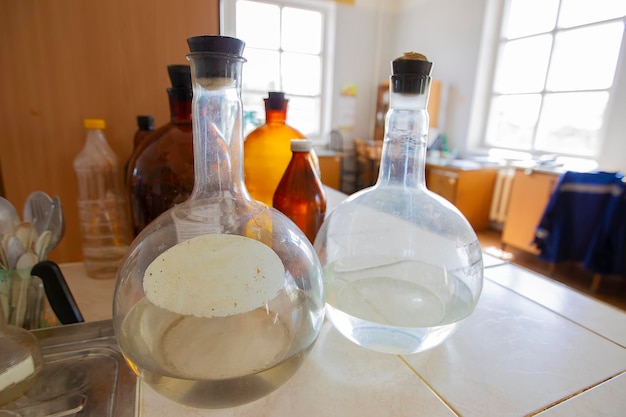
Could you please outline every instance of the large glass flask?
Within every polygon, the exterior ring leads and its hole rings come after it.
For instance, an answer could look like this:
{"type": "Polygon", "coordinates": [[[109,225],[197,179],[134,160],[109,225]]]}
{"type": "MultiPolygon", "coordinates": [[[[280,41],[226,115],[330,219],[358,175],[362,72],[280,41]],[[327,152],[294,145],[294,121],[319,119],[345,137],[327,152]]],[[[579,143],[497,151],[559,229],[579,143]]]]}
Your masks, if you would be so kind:
{"type": "Polygon", "coordinates": [[[379,176],[376,184],[352,195],[336,208],[325,221],[316,238],[315,248],[323,265],[327,306],[327,316],[342,334],[359,345],[376,351],[398,354],[414,353],[436,346],[452,333],[459,323],[473,312],[482,288],[483,270],[481,250],[476,235],[463,215],[450,203],[426,189],[424,176],[428,121],[427,105],[432,64],[421,54],[410,53],[393,61],[390,88],[390,109],[386,116],[386,127],[379,176]]]}
{"type": "Polygon", "coordinates": [[[138,375],[162,395],[189,406],[204,408],[230,407],[252,401],[275,390],[295,373],[317,338],[323,322],[324,309],[321,267],[311,244],[303,233],[280,212],[255,201],[249,196],[243,181],[242,154],[242,104],[240,95],[243,42],[234,38],[215,36],[201,36],[188,39],[194,89],[193,93],[194,187],[189,199],[165,212],[146,227],[134,241],[119,271],[113,306],[115,331],[121,351],[138,375]]]}

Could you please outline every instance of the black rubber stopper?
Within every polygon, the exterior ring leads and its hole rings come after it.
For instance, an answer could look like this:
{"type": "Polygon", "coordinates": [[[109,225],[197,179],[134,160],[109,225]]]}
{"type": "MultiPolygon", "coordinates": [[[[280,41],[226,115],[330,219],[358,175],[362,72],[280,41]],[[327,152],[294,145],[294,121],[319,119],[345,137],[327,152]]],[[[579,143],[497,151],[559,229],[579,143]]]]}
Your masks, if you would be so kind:
{"type": "Polygon", "coordinates": [[[172,88],[177,89],[185,89],[192,90],[191,71],[189,65],[168,65],[167,69],[172,86],[172,88]]]}
{"type": "Polygon", "coordinates": [[[137,116],[137,120],[138,128],[141,130],[154,130],[154,117],[151,115],[139,115],[141,116],[137,116]]]}
{"type": "Polygon", "coordinates": [[[288,100],[285,97],[284,92],[268,92],[268,98],[264,99],[265,105],[266,110],[280,110],[284,109],[286,104],[288,100]]]}
{"type": "Polygon", "coordinates": [[[245,44],[242,40],[233,37],[210,35],[202,35],[188,38],[187,41],[191,53],[198,52],[206,52],[223,54],[242,57],[245,44]]]}
{"type": "Polygon", "coordinates": [[[421,94],[425,92],[430,80],[430,75],[432,68],[432,62],[420,59],[408,59],[406,53],[405,56],[395,59],[392,63],[392,75],[391,79],[393,91],[398,93],[421,94]]]}

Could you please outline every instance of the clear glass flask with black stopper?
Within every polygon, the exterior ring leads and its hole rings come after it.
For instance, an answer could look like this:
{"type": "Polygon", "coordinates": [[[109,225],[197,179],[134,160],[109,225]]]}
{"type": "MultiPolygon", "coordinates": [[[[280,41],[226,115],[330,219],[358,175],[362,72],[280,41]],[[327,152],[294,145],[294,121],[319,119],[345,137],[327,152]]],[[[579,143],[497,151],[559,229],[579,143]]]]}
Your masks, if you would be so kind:
{"type": "Polygon", "coordinates": [[[430,86],[432,64],[422,54],[408,53],[392,62],[392,74],[390,78],[390,108],[386,115],[386,124],[379,176],[376,184],[350,196],[329,215],[317,235],[315,246],[324,270],[327,316],[341,333],[356,344],[375,351],[397,354],[415,353],[437,346],[451,334],[459,324],[473,312],[482,289],[483,277],[482,253],[475,233],[463,215],[449,202],[427,190],[425,183],[425,163],[428,122],[427,104],[430,86]]]}
{"type": "Polygon", "coordinates": [[[220,408],[236,406],[255,400],[273,391],[286,382],[300,366],[318,337],[324,318],[323,284],[321,266],[312,245],[301,231],[282,213],[252,199],[246,189],[243,178],[242,156],[243,142],[243,115],[241,97],[241,79],[243,42],[235,38],[216,36],[201,36],[188,39],[193,85],[194,188],[188,200],[171,208],[151,222],[133,242],[120,268],[114,299],[113,322],[120,349],[131,366],[143,380],[161,394],[179,403],[198,408],[220,408]]]}

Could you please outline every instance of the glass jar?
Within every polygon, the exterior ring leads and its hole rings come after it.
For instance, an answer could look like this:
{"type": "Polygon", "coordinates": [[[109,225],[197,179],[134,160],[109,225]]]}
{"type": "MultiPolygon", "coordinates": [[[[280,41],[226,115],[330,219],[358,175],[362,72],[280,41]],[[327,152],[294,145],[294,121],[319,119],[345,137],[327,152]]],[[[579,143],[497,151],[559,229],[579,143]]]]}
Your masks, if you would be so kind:
{"type": "Polygon", "coordinates": [[[375,185],[355,193],[331,212],[319,232],[314,245],[323,265],[327,306],[326,315],[344,336],[361,346],[377,351],[396,354],[410,354],[434,347],[447,338],[459,324],[472,313],[481,293],[483,278],[482,253],[476,234],[458,209],[444,199],[427,190],[425,184],[425,159],[428,123],[427,105],[432,64],[421,54],[410,53],[393,61],[390,88],[390,108],[386,115],[386,126],[378,179],[375,185]]]}
{"type": "Polygon", "coordinates": [[[319,335],[324,315],[323,288],[320,264],[313,248],[304,234],[284,214],[251,199],[243,183],[241,75],[243,42],[234,38],[215,36],[200,36],[188,39],[193,80],[193,123],[195,179],[193,191],[189,199],[165,212],[143,230],[133,243],[120,269],[114,299],[114,328],[121,351],[138,375],[158,392],[173,400],[189,406],[204,408],[231,407],[255,400],[277,389],[296,372],[319,335]]]}

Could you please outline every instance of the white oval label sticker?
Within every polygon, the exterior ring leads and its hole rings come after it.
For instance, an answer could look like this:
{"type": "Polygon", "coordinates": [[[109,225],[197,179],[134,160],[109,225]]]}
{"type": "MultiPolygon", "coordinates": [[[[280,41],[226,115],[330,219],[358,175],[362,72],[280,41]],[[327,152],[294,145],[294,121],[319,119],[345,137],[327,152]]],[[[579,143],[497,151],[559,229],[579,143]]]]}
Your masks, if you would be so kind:
{"type": "Polygon", "coordinates": [[[182,315],[193,315],[199,317],[223,317],[248,312],[263,306],[270,300],[274,298],[283,287],[285,276],[285,271],[282,261],[272,249],[263,243],[243,236],[222,234],[209,234],[195,237],[173,246],[153,260],[144,273],[143,287],[147,298],[157,306],[182,315]]]}

